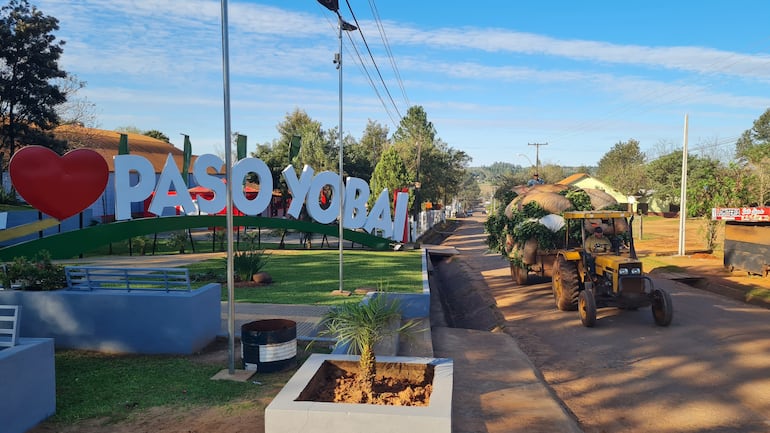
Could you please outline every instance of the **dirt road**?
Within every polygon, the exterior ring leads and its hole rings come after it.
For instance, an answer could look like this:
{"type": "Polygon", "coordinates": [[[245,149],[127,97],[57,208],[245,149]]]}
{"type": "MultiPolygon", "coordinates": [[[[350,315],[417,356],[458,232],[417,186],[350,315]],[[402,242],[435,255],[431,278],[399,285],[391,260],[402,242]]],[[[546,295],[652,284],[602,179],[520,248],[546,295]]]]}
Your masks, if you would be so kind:
{"type": "Polygon", "coordinates": [[[546,380],[588,433],[617,432],[770,432],[770,346],[770,310],[749,305],[663,279],[655,279],[656,284],[672,293],[675,311],[673,323],[667,329],[655,326],[649,309],[622,312],[615,309],[599,309],[597,328],[590,329],[582,327],[576,312],[561,312],[555,309],[549,281],[545,280],[529,286],[516,286],[511,280],[507,264],[501,259],[499,267],[490,266],[481,237],[481,220],[467,219],[446,242],[456,246],[469,266],[482,274],[505,322],[505,331],[515,339],[543,374],[546,380]]]}

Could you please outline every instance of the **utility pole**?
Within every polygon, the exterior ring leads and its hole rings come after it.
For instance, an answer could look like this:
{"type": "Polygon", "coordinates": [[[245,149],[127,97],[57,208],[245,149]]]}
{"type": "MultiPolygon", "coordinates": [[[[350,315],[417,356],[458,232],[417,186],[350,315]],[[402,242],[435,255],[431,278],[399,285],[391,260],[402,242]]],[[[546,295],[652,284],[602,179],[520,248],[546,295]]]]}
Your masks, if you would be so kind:
{"type": "Polygon", "coordinates": [[[528,145],[535,146],[536,146],[536,172],[539,173],[539,167],[540,163],[539,156],[539,147],[542,146],[549,144],[547,143],[528,143],[528,145]]]}

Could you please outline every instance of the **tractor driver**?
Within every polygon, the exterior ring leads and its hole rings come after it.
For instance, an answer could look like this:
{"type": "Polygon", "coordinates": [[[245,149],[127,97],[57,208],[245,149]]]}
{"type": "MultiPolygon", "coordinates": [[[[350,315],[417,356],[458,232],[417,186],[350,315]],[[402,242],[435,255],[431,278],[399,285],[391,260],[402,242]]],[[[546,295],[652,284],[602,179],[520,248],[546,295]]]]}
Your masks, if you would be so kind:
{"type": "Polygon", "coordinates": [[[594,233],[585,240],[584,247],[586,252],[590,254],[598,252],[607,252],[611,250],[612,246],[611,241],[607,238],[603,236],[603,230],[599,225],[594,229],[594,233]]]}
{"type": "Polygon", "coordinates": [[[595,253],[600,253],[610,251],[612,245],[610,240],[603,236],[603,230],[599,225],[594,229],[594,233],[586,239],[584,244],[585,256],[585,261],[590,275],[592,279],[596,272],[595,259],[595,253]]]}

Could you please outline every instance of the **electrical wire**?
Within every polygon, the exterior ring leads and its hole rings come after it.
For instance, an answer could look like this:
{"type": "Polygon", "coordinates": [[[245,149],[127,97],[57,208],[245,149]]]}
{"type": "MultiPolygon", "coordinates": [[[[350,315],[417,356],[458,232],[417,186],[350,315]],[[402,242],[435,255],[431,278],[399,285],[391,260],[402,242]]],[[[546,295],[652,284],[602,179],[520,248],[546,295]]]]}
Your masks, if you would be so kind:
{"type": "Polygon", "coordinates": [[[383,25],[376,5],[374,0],[369,0],[370,7],[377,26],[387,54],[394,72],[396,78],[407,106],[407,107],[411,107],[400,73],[395,61],[395,58],[390,47],[389,41],[383,25]]]}
{"type": "Polygon", "coordinates": [[[350,44],[358,59],[358,63],[357,65],[361,71],[366,77],[369,83],[394,126],[398,124],[398,122],[394,118],[391,112],[391,110],[385,102],[368,70],[365,66],[365,62],[361,56],[359,51],[353,41],[352,36],[348,35],[350,44]]]}
{"type": "MultiPolygon", "coordinates": [[[[355,53],[358,60],[357,66],[362,73],[366,76],[368,81],[380,103],[394,126],[398,124],[394,119],[392,114],[388,106],[382,97],[366,67],[366,65],[357,48],[349,32],[344,32],[348,35],[348,40],[344,47],[348,52],[349,55],[351,49],[355,53]]],[[[327,14],[324,14],[329,25],[332,30],[337,34],[337,26],[338,24],[336,20],[333,22],[328,18],[327,14]]],[[[320,9],[325,10],[324,6],[317,4],[320,9]]]]}
{"type": "Polygon", "coordinates": [[[400,119],[402,117],[394,100],[390,91],[374,58],[368,43],[364,35],[360,25],[350,5],[349,0],[345,0],[347,5],[350,13],[357,27],[360,35],[372,62],[373,65],[387,94],[389,99],[400,119]]]}

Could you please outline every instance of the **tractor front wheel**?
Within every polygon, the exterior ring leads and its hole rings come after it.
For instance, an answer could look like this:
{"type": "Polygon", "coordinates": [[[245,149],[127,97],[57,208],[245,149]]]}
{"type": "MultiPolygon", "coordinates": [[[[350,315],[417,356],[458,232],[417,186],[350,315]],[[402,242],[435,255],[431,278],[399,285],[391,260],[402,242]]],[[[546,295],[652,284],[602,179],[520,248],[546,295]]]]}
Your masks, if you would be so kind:
{"type": "Polygon", "coordinates": [[[670,295],[662,289],[657,288],[652,291],[652,298],[651,307],[654,320],[658,326],[667,326],[671,323],[673,316],[673,304],[670,295]]]}
{"type": "Polygon", "coordinates": [[[597,308],[592,290],[587,289],[580,292],[578,302],[578,311],[582,324],[586,327],[594,327],[596,323],[597,308]]]}

